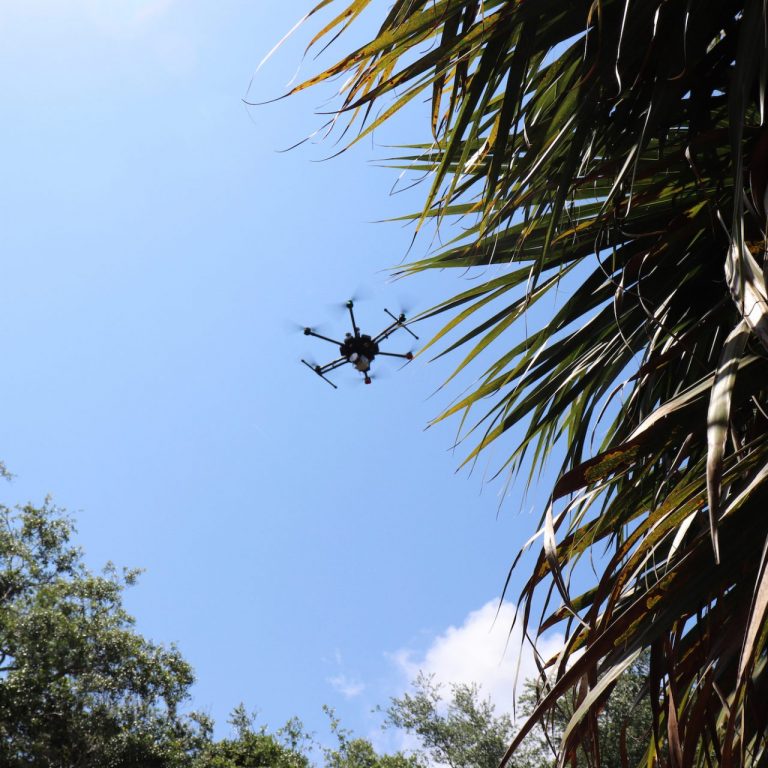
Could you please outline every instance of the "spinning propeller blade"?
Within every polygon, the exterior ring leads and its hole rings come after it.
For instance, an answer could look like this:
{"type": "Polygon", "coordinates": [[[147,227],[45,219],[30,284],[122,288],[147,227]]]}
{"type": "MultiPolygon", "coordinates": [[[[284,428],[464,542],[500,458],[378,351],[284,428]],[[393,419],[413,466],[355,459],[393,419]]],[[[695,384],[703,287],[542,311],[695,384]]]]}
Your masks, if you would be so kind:
{"type": "Polygon", "coordinates": [[[322,338],[327,335],[327,324],[314,325],[310,326],[296,322],[292,320],[285,320],[284,325],[287,332],[293,334],[314,335],[316,334],[322,338]]]}
{"type": "Polygon", "coordinates": [[[386,308],[383,310],[397,323],[398,327],[402,328],[409,333],[413,337],[418,340],[419,337],[407,326],[408,320],[404,312],[402,312],[398,315],[396,315],[391,312],[386,308]]]}
{"type": "Polygon", "coordinates": [[[331,308],[335,311],[340,314],[347,311],[350,307],[350,302],[353,308],[358,302],[365,301],[368,297],[368,291],[360,288],[358,288],[343,301],[339,302],[335,302],[331,304],[331,308]]]}

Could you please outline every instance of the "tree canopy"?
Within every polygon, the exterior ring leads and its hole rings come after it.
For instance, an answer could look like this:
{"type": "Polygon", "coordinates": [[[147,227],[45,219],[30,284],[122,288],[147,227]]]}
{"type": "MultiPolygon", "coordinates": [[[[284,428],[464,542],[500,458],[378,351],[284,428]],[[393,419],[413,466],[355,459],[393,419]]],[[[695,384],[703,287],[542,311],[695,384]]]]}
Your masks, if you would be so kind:
{"type": "Polygon", "coordinates": [[[80,550],[71,543],[72,523],[50,503],[38,508],[28,505],[17,512],[0,506],[0,764],[13,768],[25,766],[116,766],[169,766],[194,743],[195,723],[178,715],[178,705],[186,698],[193,679],[192,669],[175,648],[166,648],[148,641],[133,630],[133,619],[122,607],[122,591],[136,580],[137,571],[119,572],[109,565],[102,574],[94,574],[85,567],[80,550]]]}
{"type": "MultiPolygon", "coordinates": [[[[392,699],[386,710],[385,728],[394,728],[413,736],[419,745],[414,754],[426,765],[439,765],[454,768],[497,768],[505,755],[509,742],[518,734],[519,728],[508,713],[497,713],[491,699],[483,698],[477,684],[450,684],[448,697],[444,688],[431,677],[420,674],[413,682],[410,691],[392,699]]],[[[649,658],[646,653],[640,657],[617,682],[598,716],[598,739],[603,762],[609,766],[636,765],[643,758],[651,728],[651,712],[647,702],[638,697],[647,683],[649,658]]],[[[560,700],[546,721],[540,721],[509,761],[512,768],[546,768],[555,762],[557,746],[573,714],[573,702],[566,698],[560,700]]],[[[527,680],[519,702],[519,716],[523,718],[532,714],[542,696],[541,680],[527,680]]],[[[576,765],[589,766],[589,755],[583,748],[575,756],[576,765]]]]}
{"type": "Polygon", "coordinates": [[[136,582],[138,571],[119,571],[112,565],[95,574],[84,565],[82,551],[73,543],[74,525],[65,513],[48,503],[40,507],[29,505],[15,510],[0,506],[0,765],[10,768],[274,768],[423,768],[446,760],[456,768],[494,768],[513,729],[508,716],[494,714],[491,702],[481,702],[476,688],[457,686],[446,702],[438,688],[425,680],[416,682],[413,693],[392,701],[385,717],[390,728],[417,737],[414,750],[385,752],[345,729],[329,708],[331,742],[321,744],[296,717],[272,731],[239,704],[230,715],[231,735],[215,739],[213,720],[202,713],[187,712],[194,672],[176,648],[158,645],[141,636],[123,605],[124,590],[136,582]]]}
{"type": "Polygon", "coordinates": [[[136,582],[138,570],[119,571],[110,564],[98,575],[86,568],[81,550],[72,543],[74,530],[71,518],[48,502],[39,508],[31,505],[15,510],[0,506],[0,765],[6,768],[309,768],[308,736],[297,719],[270,733],[266,726],[256,727],[241,705],[233,711],[231,721],[234,731],[232,737],[214,739],[214,722],[204,714],[186,711],[194,672],[176,648],[154,644],[135,631],[134,620],[123,608],[123,591],[136,582]]]}
{"type": "Polygon", "coordinates": [[[767,8],[757,0],[629,2],[625,0],[395,0],[386,10],[366,0],[322,1],[307,16],[337,9],[308,44],[315,51],[333,42],[367,11],[379,14],[376,34],[293,91],[341,76],[336,124],[357,126],[356,142],[418,98],[431,102],[431,118],[394,163],[424,173],[424,208],[413,215],[417,230],[430,221],[442,227],[443,245],[405,268],[404,274],[451,267],[475,277],[472,287],[448,298],[426,315],[449,317],[428,347],[459,358],[454,375],[482,360],[484,371],[439,419],[460,416],[469,462],[509,437],[500,470],[534,481],[548,458],[560,468],[541,515],[542,551],[519,597],[522,619],[531,633],[559,626],[567,635],[562,655],[547,661],[556,679],[513,746],[571,690],[576,704],[563,736],[561,760],[585,750],[599,763],[598,713],[620,675],[646,650],[651,651],[646,696],[654,716],[646,760],[672,765],[763,765],[768,757],[768,518],[764,515],[768,469],[766,235],[768,143],[764,112],[768,62],[767,8]],[[528,625],[539,594],[546,608],[538,630],[528,625]],[[589,559],[598,566],[593,579],[581,565],[589,559]]]}
{"type": "Polygon", "coordinates": [[[442,688],[430,677],[420,674],[413,683],[413,690],[393,699],[386,711],[385,727],[401,729],[419,739],[424,757],[431,764],[444,765],[453,768],[497,768],[509,742],[515,731],[511,718],[508,714],[495,714],[495,708],[489,699],[482,699],[477,685],[452,684],[448,701],[444,700],[442,688]]]}
{"type": "MultiPolygon", "coordinates": [[[[517,728],[508,714],[498,712],[476,685],[454,684],[447,688],[420,674],[409,690],[382,708],[383,728],[409,748],[386,752],[344,728],[328,706],[331,741],[320,742],[296,717],[272,731],[241,704],[231,713],[232,734],[215,739],[213,721],[201,713],[185,712],[193,677],[191,668],[175,648],[165,648],[147,640],[135,631],[133,618],[122,608],[123,591],[136,581],[137,571],[118,572],[111,564],[99,575],[85,567],[81,550],[72,544],[73,524],[65,514],[48,503],[39,508],[29,505],[17,510],[0,507],[0,658],[0,765],[18,768],[307,768],[318,764],[326,768],[496,768],[517,728]]],[[[642,660],[618,684],[600,717],[608,755],[616,733],[624,733],[629,755],[634,756],[649,728],[647,710],[635,707],[636,694],[645,681],[647,663],[642,660]]],[[[559,738],[568,722],[568,710],[559,710],[555,718],[527,739],[512,761],[515,768],[545,768],[552,764],[551,744],[559,738]]],[[[530,714],[541,694],[535,681],[529,681],[520,708],[530,714]]]]}

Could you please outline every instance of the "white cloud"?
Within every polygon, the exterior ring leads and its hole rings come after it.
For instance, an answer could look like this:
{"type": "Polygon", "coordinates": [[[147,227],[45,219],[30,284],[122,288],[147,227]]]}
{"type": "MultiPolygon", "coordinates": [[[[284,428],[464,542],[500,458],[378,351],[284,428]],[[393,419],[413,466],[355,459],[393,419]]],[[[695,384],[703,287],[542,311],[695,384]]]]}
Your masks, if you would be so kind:
{"type": "Polygon", "coordinates": [[[334,690],[346,698],[351,699],[360,696],[366,688],[365,684],[358,678],[345,672],[344,669],[346,665],[340,649],[334,649],[332,658],[324,658],[323,662],[336,668],[338,671],[334,674],[326,678],[326,682],[330,684],[334,690]]]}
{"type": "Polygon", "coordinates": [[[359,679],[351,678],[344,674],[340,674],[332,677],[327,678],[327,682],[338,692],[346,698],[350,699],[359,696],[365,690],[365,686],[359,679]]]}
{"type": "MultiPolygon", "coordinates": [[[[499,711],[512,712],[518,659],[520,666],[517,675],[517,694],[521,690],[523,681],[538,674],[530,644],[526,643],[521,652],[521,629],[518,622],[510,636],[510,631],[516,612],[515,606],[505,602],[499,610],[498,600],[492,600],[468,615],[460,626],[450,626],[435,638],[422,656],[409,649],[402,649],[392,655],[393,661],[411,681],[420,671],[433,676],[438,683],[478,683],[483,696],[489,696],[499,711]]],[[[562,643],[562,635],[551,635],[538,641],[538,652],[546,659],[557,651],[562,643]]]]}

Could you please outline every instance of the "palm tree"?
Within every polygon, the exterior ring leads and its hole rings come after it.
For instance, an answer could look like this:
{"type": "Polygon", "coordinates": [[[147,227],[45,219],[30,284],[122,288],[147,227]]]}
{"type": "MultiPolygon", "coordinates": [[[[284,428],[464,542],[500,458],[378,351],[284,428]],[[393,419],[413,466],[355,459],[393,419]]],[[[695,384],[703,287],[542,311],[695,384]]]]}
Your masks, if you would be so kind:
{"type": "MultiPolygon", "coordinates": [[[[566,695],[574,696],[574,713],[562,739],[562,761],[586,752],[599,765],[596,719],[618,677],[648,648],[652,657],[646,690],[654,716],[646,755],[649,765],[768,765],[768,567],[768,439],[768,303],[765,276],[768,145],[764,111],[768,61],[768,9],[762,0],[393,0],[374,38],[294,90],[344,75],[336,122],[352,121],[357,141],[416,98],[427,96],[432,105],[430,140],[412,146],[398,162],[427,172],[428,188],[415,224],[461,222],[453,239],[403,272],[450,268],[478,272],[473,286],[430,310],[450,318],[431,343],[443,354],[461,354],[455,373],[495,352],[484,374],[439,419],[460,414],[471,463],[489,444],[507,445],[501,471],[525,471],[530,483],[548,458],[562,463],[541,520],[542,550],[520,596],[520,618],[533,634],[533,610],[543,611],[538,633],[559,626],[567,636],[561,655],[546,661],[554,682],[507,754],[566,695]],[[593,559],[596,576],[576,595],[568,585],[586,581],[584,564],[593,559]],[[557,292],[564,295],[552,317],[536,307],[557,292]]],[[[310,42],[316,48],[334,40],[368,8],[370,0],[347,1],[310,42]]],[[[323,0],[310,16],[332,4],[323,0]]]]}

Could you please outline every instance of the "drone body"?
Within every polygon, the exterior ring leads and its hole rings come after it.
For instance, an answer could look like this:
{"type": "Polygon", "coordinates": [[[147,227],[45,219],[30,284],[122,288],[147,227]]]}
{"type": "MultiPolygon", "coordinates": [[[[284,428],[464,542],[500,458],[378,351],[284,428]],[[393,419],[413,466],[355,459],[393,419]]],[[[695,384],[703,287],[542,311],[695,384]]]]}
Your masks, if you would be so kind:
{"type": "Polygon", "coordinates": [[[379,344],[401,327],[417,339],[419,338],[406,325],[406,316],[402,313],[397,317],[387,310],[383,310],[393,319],[392,323],[376,336],[361,334],[355,320],[353,309],[355,303],[351,299],[345,303],[351,319],[352,332],[346,332],[343,343],[320,334],[307,327],[303,329],[304,335],[316,337],[338,346],[340,357],[324,365],[314,365],[302,359],[303,363],[333,387],[339,388],[325,376],[331,371],[349,363],[363,375],[364,384],[370,384],[372,380],[369,372],[373,361],[377,355],[403,358],[409,361],[413,359],[412,352],[402,353],[381,352],[379,344]]]}

